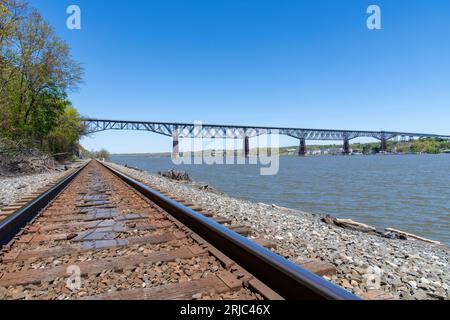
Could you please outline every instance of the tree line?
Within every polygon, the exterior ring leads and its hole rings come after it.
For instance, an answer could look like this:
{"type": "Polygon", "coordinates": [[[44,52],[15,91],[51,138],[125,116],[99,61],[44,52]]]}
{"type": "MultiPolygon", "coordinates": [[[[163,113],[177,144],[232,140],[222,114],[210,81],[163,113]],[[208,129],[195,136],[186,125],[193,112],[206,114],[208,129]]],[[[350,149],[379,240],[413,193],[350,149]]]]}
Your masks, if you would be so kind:
{"type": "Polygon", "coordinates": [[[110,154],[106,149],[102,149],[98,151],[93,150],[89,151],[83,148],[81,148],[81,152],[84,158],[89,158],[93,159],[106,160],[104,161],[110,160],[110,154]]]}
{"type": "Polygon", "coordinates": [[[35,9],[29,7],[24,0],[0,0],[0,147],[23,148],[35,148],[53,155],[72,155],[77,152],[79,138],[84,133],[79,114],[68,99],[68,93],[73,90],[77,90],[82,81],[83,71],[81,64],[72,58],[68,44],[56,35],[54,30],[35,9]]]}
{"type": "MultiPolygon", "coordinates": [[[[422,153],[435,154],[444,152],[450,149],[450,142],[449,140],[434,138],[425,138],[421,139],[408,141],[400,141],[398,142],[390,140],[386,142],[386,151],[390,153],[422,153]]],[[[355,143],[350,145],[351,149],[360,151],[365,154],[373,154],[382,152],[380,142],[371,142],[369,143],[355,143]]],[[[323,148],[328,146],[317,146],[317,148],[323,148]]]]}
{"type": "MultiPolygon", "coordinates": [[[[443,152],[450,149],[450,141],[442,139],[430,138],[426,138],[417,140],[396,142],[392,141],[387,141],[386,147],[386,151],[392,153],[418,153],[437,154],[443,152]]],[[[381,152],[381,147],[380,143],[374,142],[376,143],[356,144],[351,146],[352,148],[361,150],[364,154],[377,153],[381,152]]]]}
{"type": "MultiPolygon", "coordinates": [[[[450,140],[435,138],[424,138],[422,139],[407,141],[400,141],[398,142],[390,140],[386,142],[386,151],[390,153],[419,153],[436,154],[450,151],[450,140]]],[[[354,143],[350,145],[351,149],[359,151],[365,154],[374,154],[382,152],[380,142],[370,142],[368,143],[354,143]]],[[[329,144],[331,145],[308,145],[308,150],[320,150],[341,148],[342,145],[329,144]]],[[[286,154],[288,149],[296,150],[298,146],[282,147],[281,153],[286,154]]]]}

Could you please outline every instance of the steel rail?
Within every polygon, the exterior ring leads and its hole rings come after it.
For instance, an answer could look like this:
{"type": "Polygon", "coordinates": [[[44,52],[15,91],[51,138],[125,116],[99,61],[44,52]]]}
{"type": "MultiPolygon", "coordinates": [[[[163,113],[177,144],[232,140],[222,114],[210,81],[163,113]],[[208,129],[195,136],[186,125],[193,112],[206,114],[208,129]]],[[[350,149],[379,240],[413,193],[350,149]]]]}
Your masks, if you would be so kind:
{"type": "Polygon", "coordinates": [[[51,201],[57,197],[60,192],[64,190],[67,185],[85,168],[88,163],[86,163],[77,168],[76,170],[60,181],[54,186],[21,208],[16,211],[5,219],[0,222],[0,248],[8,244],[21,230],[24,227],[39,214],[41,210],[45,208],[51,201]]]}
{"type": "Polygon", "coordinates": [[[101,164],[127,184],[163,209],[237,263],[255,276],[285,299],[294,300],[304,299],[309,300],[361,300],[357,296],[301,267],[246,238],[212,220],[193,210],[167,197],[106,164],[101,164]]]}

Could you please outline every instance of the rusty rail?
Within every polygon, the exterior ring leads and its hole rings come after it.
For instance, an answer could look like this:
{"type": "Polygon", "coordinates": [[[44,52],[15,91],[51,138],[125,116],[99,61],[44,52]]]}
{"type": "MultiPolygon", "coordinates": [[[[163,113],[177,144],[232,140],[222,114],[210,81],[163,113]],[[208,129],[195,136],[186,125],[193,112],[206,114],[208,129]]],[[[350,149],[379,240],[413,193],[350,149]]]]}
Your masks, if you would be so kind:
{"type": "Polygon", "coordinates": [[[8,244],[14,237],[24,227],[39,214],[39,212],[47,206],[84,168],[87,164],[87,163],[76,169],[76,170],[60,181],[48,190],[0,222],[0,248],[8,244]]]}

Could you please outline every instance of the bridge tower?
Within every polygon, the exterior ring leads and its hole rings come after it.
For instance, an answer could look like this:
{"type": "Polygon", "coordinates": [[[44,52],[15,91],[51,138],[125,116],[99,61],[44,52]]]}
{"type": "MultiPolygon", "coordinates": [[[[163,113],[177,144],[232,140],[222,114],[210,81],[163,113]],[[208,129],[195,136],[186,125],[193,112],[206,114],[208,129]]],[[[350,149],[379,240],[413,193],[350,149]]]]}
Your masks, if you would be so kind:
{"type": "Polygon", "coordinates": [[[306,146],[306,139],[304,138],[300,138],[299,152],[299,156],[306,156],[307,151],[306,146]]]}

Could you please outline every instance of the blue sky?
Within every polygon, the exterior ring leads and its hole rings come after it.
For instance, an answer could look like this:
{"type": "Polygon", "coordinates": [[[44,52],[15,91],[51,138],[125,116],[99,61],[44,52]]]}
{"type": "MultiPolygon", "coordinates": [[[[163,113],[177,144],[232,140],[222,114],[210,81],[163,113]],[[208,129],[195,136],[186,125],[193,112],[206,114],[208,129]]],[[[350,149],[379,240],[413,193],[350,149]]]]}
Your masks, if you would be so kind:
{"type": "MultiPolygon", "coordinates": [[[[371,1],[357,0],[263,1],[151,0],[147,1],[81,0],[32,0],[31,2],[55,28],[57,33],[71,45],[74,58],[82,62],[86,71],[85,80],[79,91],[70,94],[71,101],[83,116],[118,119],[266,125],[294,127],[406,131],[450,134],[450,1],[371,1]],[[380,5],[382,12],[382,30],[368,30],[366,26],[366,9],[371,4],[380,5]],[[82,30],[66,29],[66,8],[72,4],[80,5],[82,13],[82,30]]],[[[88,149],[106,148],[112,152],[148,152],[169,151],[171,146],[169,138],[145,132],[101,132],[81,143],[88,149]]],[[[294,139],[282,138],[282,144],[297,144],[294,139]]]]}

